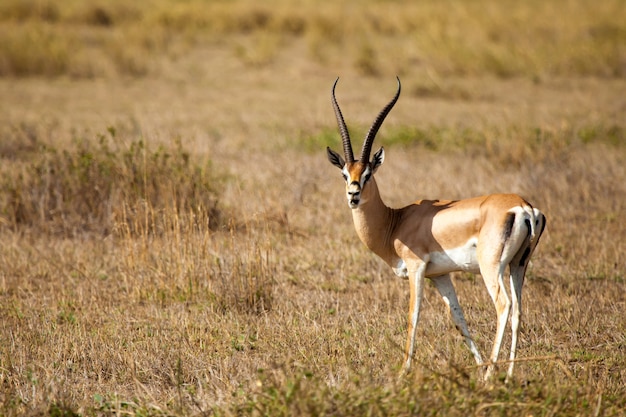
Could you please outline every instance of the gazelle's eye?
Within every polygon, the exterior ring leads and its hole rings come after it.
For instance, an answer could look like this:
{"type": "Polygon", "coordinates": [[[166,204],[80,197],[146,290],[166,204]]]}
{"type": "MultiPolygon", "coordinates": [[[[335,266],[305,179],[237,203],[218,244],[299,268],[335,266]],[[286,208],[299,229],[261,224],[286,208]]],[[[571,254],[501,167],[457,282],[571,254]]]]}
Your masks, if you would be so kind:
{"type": "Polygon", "coordinates": [[[348,179],[348,178],[347,174],[342,172],[342,175],[345,181],[349,180],[348,179]]]}

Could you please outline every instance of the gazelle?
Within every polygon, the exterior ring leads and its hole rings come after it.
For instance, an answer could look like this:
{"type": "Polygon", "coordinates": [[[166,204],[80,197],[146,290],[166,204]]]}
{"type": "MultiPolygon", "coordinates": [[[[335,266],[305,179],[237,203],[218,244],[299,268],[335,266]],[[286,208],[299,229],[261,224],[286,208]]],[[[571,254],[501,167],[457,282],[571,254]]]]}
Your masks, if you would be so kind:
{"type": "Polygon", "coordinates": [[[544,215],[517,194],[494,194],[456,201],[444,200],[420,200],[400,209],[390,208],[382,201],[374,175],[385,159],[384,148],[380,148],[370,161],[370,152],[377,132],[400,95],[401,85],[398,77],[397,93],[379,114],[366,135],[359,160],[354,159],[349,133],[335,96],[336,80],[333,86],[331,98],[342,140],[345,160],[336,152],[327,147],[328,160],[339,168],[346,183],[346,195],[358,236],[367,247],[391,266],[396,275],[409,280],[410,298],[406,347],[402,372],[409,371],[415,347],[416,328],[418,323],[425,279],[430,278],[448,307],[453,320],[479,365],[483,364],[483,359],[469,331],[450,276],[452,271],[464,271],[481,274],[497,313],[497,328],[484,380],[489,379],[497,362],[509,314],[511,318],[512,337],[507,380],[512,376],[520,324],[522,287],[527,266],[546,224],[544,215]],[[510,298],[503,281],[508,265],[510,276],[510,298]]]}

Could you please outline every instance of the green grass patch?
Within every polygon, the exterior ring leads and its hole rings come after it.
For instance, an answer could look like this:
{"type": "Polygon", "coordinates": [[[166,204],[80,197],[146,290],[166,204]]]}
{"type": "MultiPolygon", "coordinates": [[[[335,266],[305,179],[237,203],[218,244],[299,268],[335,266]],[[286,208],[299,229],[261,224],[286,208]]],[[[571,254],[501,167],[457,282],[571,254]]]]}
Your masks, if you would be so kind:
{"type": "MultiPolygon", "coordinates": [[[[567,148],[584,145],[601,144],[617,147],[626,146],[626,132],[622,126],[594,124],[575,128],[567,127],[558,130],[547,128],[524,128],[509,126],[504,129],[493,127],[471,128],[472,127],[430,126],[421,127],[401,125],[388,126],[380,132],[376,141],[379,146],[409,148],[420,148],[435,152],[460,153],[488,156],[494,163],[519,165],[524,159],[530,158],[539,160],[550,158],[567,148]]],[[[341,150],[341,139],[336,127],[318,129],[318,132],[310,135],[303,133],[299,140],[291,142],[296,148],[312,153],[320,152],[328,146],[336,150],[341,150]]],[[[363,138],[367,130],[366,126],[354,126],[349,128],[355,154],[358,155],[363,138]]]]}

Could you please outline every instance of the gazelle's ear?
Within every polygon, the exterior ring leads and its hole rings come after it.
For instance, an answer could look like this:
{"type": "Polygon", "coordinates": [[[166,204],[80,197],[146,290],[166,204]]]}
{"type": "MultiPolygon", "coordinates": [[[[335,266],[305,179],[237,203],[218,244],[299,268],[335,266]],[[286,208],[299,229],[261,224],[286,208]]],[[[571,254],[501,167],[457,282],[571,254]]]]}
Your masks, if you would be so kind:
{"type": "Polygon", "coordinates": [[[328,159],[331,163],[332,164],[340,169],[343,169],[345,165],[345,161],[344,160],[339,154],[327,147],[327,155],[328,159]]]}
{"type": "Polygon", "coordinates": [[[374,173],[377,169],[384,161],[384,157],[385,157],[384,153],[384,149],[382,146],[374,155],[371,162],[372,166],[372,172],[374,173]]]}

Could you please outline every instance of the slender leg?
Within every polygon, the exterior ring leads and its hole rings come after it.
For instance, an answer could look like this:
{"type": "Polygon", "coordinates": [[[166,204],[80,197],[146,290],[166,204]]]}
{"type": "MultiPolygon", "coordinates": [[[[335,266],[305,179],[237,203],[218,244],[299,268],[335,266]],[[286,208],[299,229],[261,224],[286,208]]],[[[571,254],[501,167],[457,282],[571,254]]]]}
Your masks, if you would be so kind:
{"type": "Polygon", "coordinates": [[[503,276],[506,264],[499,264],[496,268],[492,268],[487,271],[481,268],[481,272],[489,293],[495,305],[497,316],[497,327],[492,350],[490,357],[490,363],[483,379],[488,380],[495,369],[495,362],[497,362],[505,330],[509,315],[511,304],[504,285],[503,276]]]}
{"type": "Polygon", "coordinates": [[[409,269],[410,298],[410,302],[408,318],[408,329],[405,355],[405,359],[401,374],[404,375],[409,371],[412,359],[415,349],[415,341],[417,325],[419,320],[420,307],[423,296],[423,291],[425,276],[426,265],[424,262],[420,262],[416,267],[409,269]]]}
{"type": "Polygon", "coordinates": [[[512,335],[510,355],[510,362],[506,377],[507,381],[511,378],[513,372],[516,354],[516,350],[519,334],[521,319],[522,286],[523,286],[526,265],[516,266],[510,265],[511,273],[510,277],[512,297],[511,316],[511,321],[512,335]]]}
{"type": "Polygon", "coordinates": [[[521,321],[522,292],[525,275],[529,261],[545,228],[545,216],[538,210],[534,208],[535,222],[535,237],[529,236],[529,240],[520,248],[510,264],[510,280],[512,297],[511,316],[512,339],[511,341],[510,362],[507,374],[506,381],[510,380],[513,372],[515,361],[521,321]]]}
{"type": "Polygon", "coordinates": [[[457,329],[462,334],[478,365],[483,363],[482,357],[469,331],[463,311],[458,301],[457,295],[449,274],[448,274],[434,278],[432,280],[447,306],[457,329]]]}

